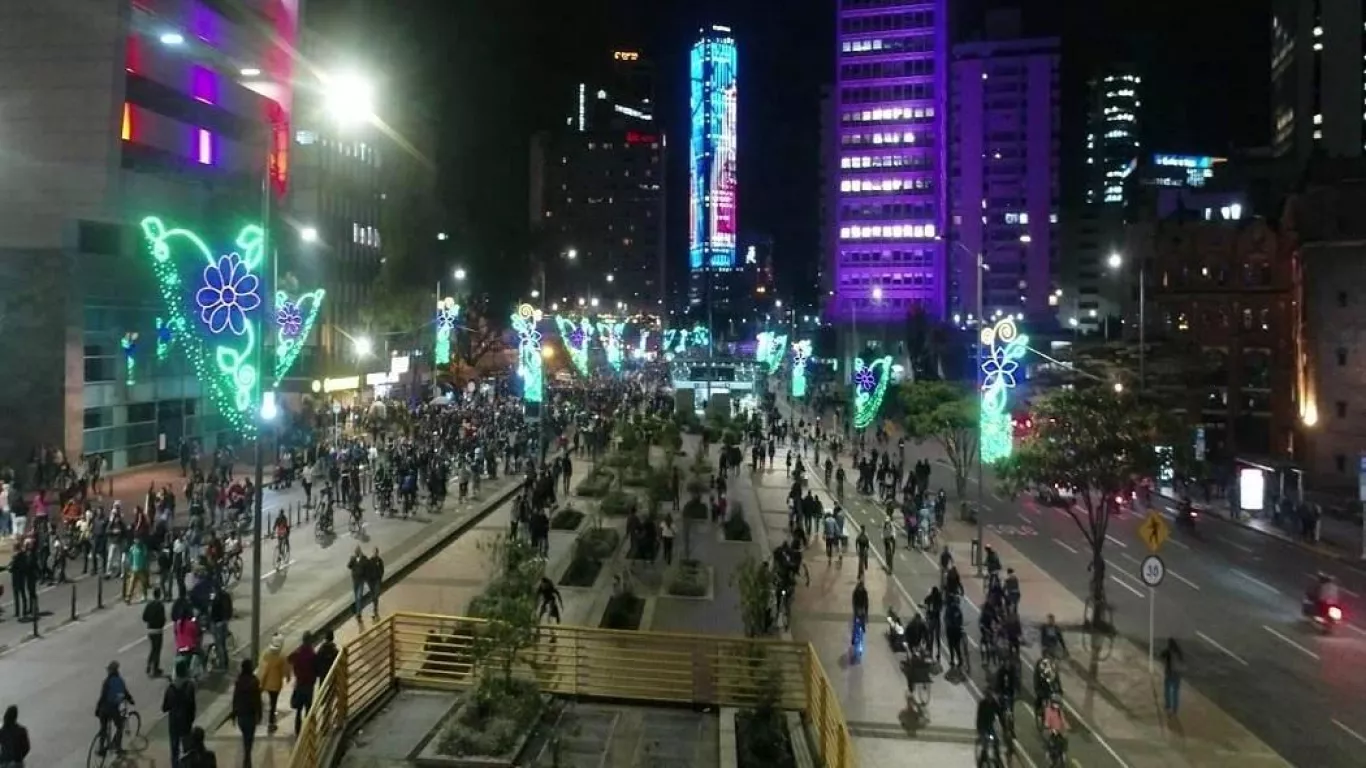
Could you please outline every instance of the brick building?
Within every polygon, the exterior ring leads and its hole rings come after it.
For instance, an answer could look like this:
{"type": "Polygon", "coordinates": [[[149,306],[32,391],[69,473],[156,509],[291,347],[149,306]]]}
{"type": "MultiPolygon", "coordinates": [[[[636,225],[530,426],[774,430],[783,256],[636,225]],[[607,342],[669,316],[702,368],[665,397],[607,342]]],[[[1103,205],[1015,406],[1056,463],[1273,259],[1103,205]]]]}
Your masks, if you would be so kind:
{"type": "Polygon", "coordinates": [[[1285,460],[1293,449],[1295,306],[1293,288],[1293,250],[1291,238],[1259,219],[1236,221],[1202,220],[1191,214],[1130,226],[1128,251],[1146,265],[1147,295],[1147,329],[1157,357],[1179,358],[1151,363],[1149,385],[1167,397],[1188,415],[1193,428],[1202,428],[1206,458],[1217,468],[1226,468],[1235,458],[1285,460]]]}

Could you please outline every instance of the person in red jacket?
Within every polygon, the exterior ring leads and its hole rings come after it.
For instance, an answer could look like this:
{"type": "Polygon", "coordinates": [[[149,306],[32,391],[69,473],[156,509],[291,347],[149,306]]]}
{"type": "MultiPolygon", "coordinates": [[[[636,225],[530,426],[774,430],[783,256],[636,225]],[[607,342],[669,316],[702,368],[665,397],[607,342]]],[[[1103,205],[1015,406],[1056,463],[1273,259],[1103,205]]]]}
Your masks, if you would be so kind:
{"type": "Polygon", "coordinates": [[[294,731],[297,736],[300,731],[303,719],[313,704],[314,692],[317,680],[317,656],[310,633],[304,632],[300,646],[289,655],[288,660],[291,666],[295,683],[291,699],[291,706],[295,712],[294,731]]]}

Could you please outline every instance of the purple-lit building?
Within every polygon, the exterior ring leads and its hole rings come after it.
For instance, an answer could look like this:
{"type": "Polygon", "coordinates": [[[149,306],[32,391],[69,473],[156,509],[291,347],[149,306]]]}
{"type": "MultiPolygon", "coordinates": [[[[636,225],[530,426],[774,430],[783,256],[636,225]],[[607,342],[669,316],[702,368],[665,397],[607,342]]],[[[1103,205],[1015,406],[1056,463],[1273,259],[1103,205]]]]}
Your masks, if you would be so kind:
{"type": "Polygon", "coordinates": [[[1060,302],[1054,269],[1058,262],[1059,138],[1059,41],[1055,39],[1018,39],[1018,15],[1013,26],[988,25],[990,34],[1017,39],[996,39],[955,45],[951,70],[950,227],[950,312],[964,325],[975,319],[979,304],[988,318],[1020,315],[1038,321],[1051,321],[1060,302]],[[976,261],[980,254],[986,269],[978,281],[976,261]]]}
{"type": "Polygon", "coordinates": [[[899,323],[918,306],[934,317],[945,317],[948,291],[945,263],[946,196],[947,4],[944,0],[893,2],[886,0],[839,0],[834,132],[836,168],[829,173],[832,271],[825,315],[833,320],[872,325],[899,323]]]}

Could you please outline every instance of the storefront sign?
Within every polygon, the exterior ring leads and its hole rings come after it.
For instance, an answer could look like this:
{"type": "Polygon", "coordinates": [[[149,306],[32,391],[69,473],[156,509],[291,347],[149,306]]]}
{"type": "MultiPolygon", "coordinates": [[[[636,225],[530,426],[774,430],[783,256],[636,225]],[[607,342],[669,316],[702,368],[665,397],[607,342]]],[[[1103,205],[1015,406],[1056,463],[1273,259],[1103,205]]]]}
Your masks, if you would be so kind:
{"type": "Polygon", "coordinates": [[[361,385],[361,381],[359,376],[352,376],[348,377],[331,378],[323,380],[323,392],[328,393],[351,391],[359,389],[361,385]]]}

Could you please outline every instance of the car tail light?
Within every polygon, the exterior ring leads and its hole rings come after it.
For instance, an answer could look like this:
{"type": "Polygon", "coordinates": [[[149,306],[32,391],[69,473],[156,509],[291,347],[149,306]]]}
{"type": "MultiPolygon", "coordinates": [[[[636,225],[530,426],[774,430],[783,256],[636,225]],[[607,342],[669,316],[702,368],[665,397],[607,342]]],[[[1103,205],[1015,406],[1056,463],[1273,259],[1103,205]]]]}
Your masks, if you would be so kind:
{"type": "Polygon", "coordinates": [[[1342,617],[1342,611],[1340,607],[1336,606],[1330,606],[1327,613],[1330,620],[1335,621],[1341,621],[1342,617]]]}

